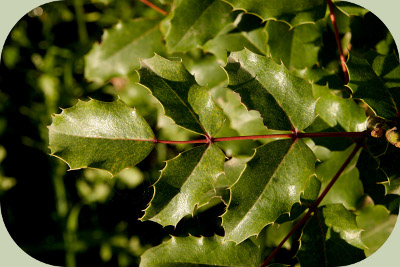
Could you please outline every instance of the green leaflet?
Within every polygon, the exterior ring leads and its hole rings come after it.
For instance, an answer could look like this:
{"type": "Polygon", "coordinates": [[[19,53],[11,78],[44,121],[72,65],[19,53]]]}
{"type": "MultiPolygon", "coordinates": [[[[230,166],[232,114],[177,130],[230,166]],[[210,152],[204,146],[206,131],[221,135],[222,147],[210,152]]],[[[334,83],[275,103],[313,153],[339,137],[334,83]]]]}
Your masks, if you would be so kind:
{"type": "MultiPolygon", "coordinates": [[[[358,158],[359,152],[348,165],[322,202],[321,205],[338,203],[342,203],[347,209],[356,210],[359,202],[364,194],[363,185],[359,177],[359,172],[355,165],[356,165],[358,158]]],[[[321,191],[323,191],[335,175],[354,148],[355,144],[342,151],[332,151],[328,160],[324,161],[316,167],[316,173],[318,178],[322,180],[321,191]]]]}
{"type": "Polygon", "coordinates": [[[159,179],[154,186],[154,196],[150,203],[149,207],[145,210],[145,214],[140,220],[152,220],[164,226],[169,225],[175,225],[185,216],[193,213],[195,206],[198,205],[203,196],[209,191],[215,188],[219,177],[224,171],[224,164],[225,154],[215,145],[202,145],[186,151],[182,153],[173,159],[168,161],[161,174],[159,179]]]}
{"type": "Polygon", "coordinates": [[[140,84],[148,88],[164,107],[165,115],[171,118],[178,125],[199,134],[208,135],[212,136],[216,134],[224,122],[223,111],[217,106],[206,88],[197,84],[195,78],[186,69],[181,61],[177,62],[171,61],[156,55],[154,57],[141,61],[141,67],[138,71],[140,78],[140,84]]]}
{"type": "Polygon", "coordinates": [[[246,49],[239,52],[231,53],[225,68],[228,74],[229,80],[229,88],[240,94],[242,103],[250,110],[256,110],[260,113],[265,125],[270,129],[277,130],[291,130],[293,126],[299,130],[303,130],[312,123],[316,116],[315,111],[316,100],[313,97],[311,84],[289,72],[283,65],[278,65],[270,58],[255,54],[246,49]]]}
{"type": "Polygon", "coordinates": [[[322,41],[322,27],[324,21],[314,24],[304,24],[291,28],[287,23],[276,21],[269,21],[266,26],[266,30],[268,34],[268,44],[271,56],[275,62],[279,63],[282,61],[283,64],[290,69],[296,68],[297,69],[309,68],[318,63],[318,55],[322,41]]]}
{"type": "Polygon", "coordinates": [[[346,63],[349,71],[350,81],[348,85],[353,92],[353,97],[361,99],[379,116],[389,120],[395,119],[399,113],[398,106],[400,100],[399,85],[400,71],[399,62],[395,59],[393,59],[394,55],[390,56],[382,56],[375,53],[372,54],[368,54],[363,58],[351,55],[347,63],[346,63]]]}
{"type": "Polygon", "coordinates": [[[366,129],[366,123],[367,117],[364,109],[357,105],[352,99],[348,99],[342,98],[333,94],[327,86],[321,86],[313,83],[313,94],[315,99],[319,99],[316,106],[316,112],[322,120],[323,120],[331,127],[341,126],[345,130],[349,132],[360,132],[366,129]]]}
{"type": "Polygon", "coordinates": [[[162,43],[162,35],[159,28],[160,20],[137,19],[129,22],[120,22],[113,28],[105,31],[103,35],[101,44],[94,45],[91,51],[85,56],[85,75],[86,79],[100,83],[106,82],[111,78],[117,76],[125,76],[139,68],[139,58],[145,58],[153,56],[154,52],[161,53],[165,50],[162,43]]]}
{"type": "Polygon", "coordinates": [[[236,9],[242,9],[249,13],[252,13],[258,16],[264,20],[280,20],[284,21],[293,27],[302,24],[316,21],[324,17],[326,9],[326,0],[282,0],[278,1],[274,0],[224,0],[232,5],[236,9]]]}
{"type": "Polygon", "coordinates": [[[264,56],[267,52],[267,36],[264,23],[257,17],[247,14],[240,14],[238,17],[239,22],[235,29],[228,33],[219,35],[205,43],[202,48],[206,52],[212,53],[226,65],[227,61],[228,52],[239,51],[246,48],[253,52],[264,56]]]}
{"type": "Polygon", "coordinates": [[[335,6],[342,12],[348,16],[363,16],[370,11],[356,4],[344,1],[335,1],[335,6]]]}
{"type": "Polygon", "coordinates": [[[196,0],[187,0],[179,2],[174,10],[173,17],[171,20],[169,30],[166,35],[166,45],[170,52],[182,52],[190,50],[193,48],[199,47],[209,40],[213,38],[230,23],[233,23],[234,17],[231,6],[219,0],[204,0],[200,1],[196,0]]]}
{"type": "Polygon", "coordinates": [[[208,237],[196,237],[192,236],[184,237],[173,237],[172,235],[171,239],[154,248],[147,250],[141,257],[140,267],[146,267],[150,266],[155,267],[160,266],[164,267],[185,266],[246,266],[244,267],[258,266],[261,260],[260,249],[252,241],[247,240],[238,245],[232,242],[223,242],[223,237],[218,236],[208,237]]]}
{"type": "Polygon", "coordinates": [[[367,257],[371,255],[377,251],[385,242],[388,238],[392,231],[396,223],[398,215],[389,214],[391,213],[383,206],[379,205],[374,206],[370,205],[363,208],[360,212],[356,218],[359,227],[364,230],[361,234],[361,238],[367,247],[364,251],[367,257]]]}
{"type": "Polygon", "coordinates": [[[315,157],[311,150],[300,140],[294,142],[291,140],[279,140],[267,144],[257,148],[253,157],[248,163],[237,182],[231,188],[231,198],[227,211],[222,217],[222,224],[225,230],[225,239],[239,243],[252,235],[256,235],[267,225],[274,222],[280,215],[290,212],[292,205],[300,201],[300,196],[304,189],[308,178],[314,174],[315,157]]]}
{"type": "Polygon", "coordinates": [[[362,230],[357,226],[355,215],[349,211],[341,204],[334,204],[320,207],[304,228],[300,241],[300,246],[297,257],[301,265],[306,267],[311,266],[339,266],[348,265],[363,260],[365,257],[363,250],[365,247],[361,240],[361,234],[362,230]]]}
{"type": "Polygon", "coordinates": [[[113,102],[104,102],[95,100],[91,100],[87,102],[80,101],[74,106],[53,117],[53,122],[49,127],[49,147],[51,150],[51,155],[61,158],[69,165],[71,169],[86,168],[86,167],[103,169],[114,175],[118,173],[125,168],[134,166],[145,158],[153,150],[155,137],[150,127],[144,119],[140,116],[136,110],[129,107],[122,100],[118,100],[113,102]]]}

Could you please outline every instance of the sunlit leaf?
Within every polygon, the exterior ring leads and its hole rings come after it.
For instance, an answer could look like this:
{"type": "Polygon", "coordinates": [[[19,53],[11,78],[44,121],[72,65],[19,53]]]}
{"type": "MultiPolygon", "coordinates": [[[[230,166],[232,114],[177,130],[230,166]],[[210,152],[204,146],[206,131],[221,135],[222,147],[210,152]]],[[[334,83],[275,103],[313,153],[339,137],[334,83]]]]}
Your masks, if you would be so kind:
{"type": "Polygon", "coordinates": [[[302,130],[309,126],[315,118],[315,109],[316,101],[312,95],[312,88],[311,84],[289,72],[283,65],[276,64],[271,58],[255,54],[246,49],[239,52],[235,52],[230,55],[228,64],[225,68],[229,77],[229,88],[240,94],[242,103],[250,110],[257,110],[261,115],[264,121],[264,125],[270,129],[277,130],[291,130],[293,127],[302,130]]]}
{"type": "Polygon", "coordinates": [[[140,83],[150,90],[164,107],[165,115],[173,119],[176,124],[197,133],[212,136],[217,133],[222,125],[224,119],[222,111],[214,102],[206,87],[198,85],[193,75],[191,75],[180,61],[171,61],[156,55],[154,57],[141,61],[141,67],[138,72],[140,76],[140,83]]]}
{"type": "Polygon", "coordinates": [[[154,135],[151,129],[145,120],[140,116],[136,110],[131,108],[120,100],[113,102],[103,102],[95,100],[91,100],[87,102],[80,101],[74,106],[53,117],[53,122],[49,127],[49,147],[51,150],[51,155],[61,158],[73,169],[85,168],[89,167],[103,169],[114,175],[120,172],[121,170],[135,165],[141,161],[150,153],[154,146],[154,135]]]}
{"type": "Polygon", "coordinates": [[[261,260],[260,252],[259,248],[252,241],[248,240],[237,245],[233,242],[224,242],[222,237],[218,236],[208,237],[199,237],[189,236],[187,237],[174,237],[158,246],[147,250],[141,257],[141,261],[140,266],[146,267],[149,266],[204,266],[258,266],[261,260]]]}
{"type": "Polygon", "coordinates": [[[185,216],[193,213],[195,206],[199,204],[203,196],[209,191],[215,189],[219,176],[222,175],[225,156],[221,150],[215,145],[202,145],[184,152],[173,159],[168,161],[165,167],[162,171],[159,179],[154,186],[154,196],[150,203],[149,207],[145,210],[145,215],[140,219],[154,221],[164,226],[169,225],[175,225],[185,216]]]}
{"type": "Polygon", "coordinates": [[[239,179],[231,188],[231,199],[226,213],[222,216],[223,220],[222,224],[225,230],[225,240],[231,240],[239,243],[253,235],[257,235],[265,226],[274,222],[280,215],[290,212],[292,205],[300,201],[300,195],[305,189],[305,185],[308,178],[314,174],[315,157],[311,150],[300,140],[293,143],[293,140],[279,140],[262,146],[256,149],[254,156],[247,164],[239,179]]]}

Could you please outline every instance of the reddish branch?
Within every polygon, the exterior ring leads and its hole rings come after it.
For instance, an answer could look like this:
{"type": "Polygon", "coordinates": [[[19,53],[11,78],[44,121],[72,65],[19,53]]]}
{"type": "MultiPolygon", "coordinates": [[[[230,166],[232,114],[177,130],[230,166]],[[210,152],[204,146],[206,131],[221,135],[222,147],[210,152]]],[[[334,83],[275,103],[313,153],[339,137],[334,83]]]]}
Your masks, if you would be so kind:
{"type": "Polygon", "coordinates": [[[301,230],[313,215],[313,211],[316,213],[319,205],[330,190],[334,184],[351,161],[362,146],[364,139],[362,139],[362,142],[357,142],[356,146],[351,153],[347,158],[326,188],[320,195],[314,203],[310,206],[308,211],[286,236],[282,241],[274,250],[269,256],[259,267],[264,267],[268,265],[268,264],[272,259],[287,240],[292,236],[295,231],[301,227],[301,230]]]}
{"type": "Polygon", "coordinates": [[[168,12],[162,9],[150,2],[146,0],[140,0],[140,1],[153,9],[162,14],[166,16],[168,15],[168,12]]]}
{"type": "Polygon", "coordinates": [[[269,256],[260,266],[261,267],[266,267],[267,265],[274,257],[279,250],[285,243],[293,234],[300,226],[304,226],[312,216],[312,212],[310,208],[308,211],[302,218],[293,228],[286,236],[281,242],[274,250],[269,256]]]}
{"type": "Polygon", "coordinates": [[[158,143],[177,144],[200,143],[220,142],[223,141],[250,140],[272,138],[290,138],[294,139],[301,138],[305,138],[328,137],[348,137],[352,138],[361,137],[367,137],[369,132],[365,131],[363,132],[334,132],[312,133],[301,133],[295,132],[284,134],[257,135],[245,136],[222,137],[216,138],[210,138],[194,140],[184,141],[178,141],[158,140],[154,141],[158,143]]]}
{"type": "Polygon", "coordinates": [[[349,81],[349,76],[347,68],[345,63],[346,61],[343,51],[340,38],[339,33],[336,22],[332,0],[327,0],[327,3],[329,7],[330,13],[330,17],[334,30],[335,36],[339,51],[340,55],[340,59],[343,72],[344,73],[345,81],[347,84],[349,81]]]}

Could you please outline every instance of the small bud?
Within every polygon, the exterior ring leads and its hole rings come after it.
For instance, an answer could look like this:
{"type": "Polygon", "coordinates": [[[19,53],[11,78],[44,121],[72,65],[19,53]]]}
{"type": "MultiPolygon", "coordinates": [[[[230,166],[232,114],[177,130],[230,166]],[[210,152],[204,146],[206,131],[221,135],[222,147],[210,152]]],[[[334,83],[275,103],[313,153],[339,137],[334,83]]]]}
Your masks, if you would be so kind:
{"type": "Polygon", "coordinates": [[[384,133],[383,129],[379,128],[376,128],[371,131],[371,136],[375,138],[380,138],[382,137],[384,133]]]}
{"type": "Polygon", "coordinates": [[[394,145],[399,148],[400,148],[400,131],[396,128],[398,127],[393,127],[393,128],[388,130],[386,133],[386,138],[388,142],[394,145]]]}

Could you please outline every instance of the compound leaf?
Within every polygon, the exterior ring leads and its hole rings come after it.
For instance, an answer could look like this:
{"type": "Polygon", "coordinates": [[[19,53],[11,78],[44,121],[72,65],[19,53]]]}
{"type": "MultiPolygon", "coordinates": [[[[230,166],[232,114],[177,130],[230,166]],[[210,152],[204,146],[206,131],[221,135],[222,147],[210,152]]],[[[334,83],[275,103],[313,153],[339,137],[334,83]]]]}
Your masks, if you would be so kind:
{"type": "Polygon", "coordinates": [[[180,1],[174,10],[174,15],[171,20],[169,30],[166,36],[166,47],[172,52],[182,52],[187,51],[193,48],[199,47],[209,40],[213,38],[230,23],[234,22],[234,15],[231,6],[219,0],[205,0],[201,1],[195,0],[186,0],[184,1],[180,1]]]}
{"type": "Polygon", "coordinates": [[[87,102],[81,101],[74,106],[53,117],[53,122],[49,127],[49,147],[51,150],[51,155],[58,157],[65,161],[71,169],[88,168],[86,167],[103,169],[114,175],[118,173],[125,168],[134,166],[145,158],[153,149],[155,142],[154,134],[150,127],[137,111],[125,104],[121,99],[113,102],[104,102],[95,100],[91,100],[87,102]]]}
{"type": "Polygon", "coordinates": [[[264,145],[256,149],[253,157],[248,163],[237,182],[231,188],[231,197],[227,211],[222,217],[222,224],[225,230],[225,240],[239,243],[252,235],[256,235],[267,225],[274,222],[281,215],[285,213],[289,213],[293,204],[300,202],[301,193],[305,190],[305,186],[308,178],[314,174],[315,157],[312,151],[300,140],[294,142],[291,140],[279,140],[264,145]]]}
{"type": "Polygon", "coordinates": [[[149,207],[145,210],[145,214],[141,220],[152,220],[164,226],[169,225],[175,225],[185,216],[193,213],[195,206],[198,205],[204,195],[210,190],[215,189],[219,176],[223,174],[225,155],[216,145],[202,145],[186,151],[182,153],[173,159],[168,161],[160,176],[159,180],[154,184],[154,196],[150,203],[149,207]]]}
{"type": "Polygon", "coordinates": [[[266,127],[275,130],[290,130],[294,127],[301,131],[311,124],[316,117],[315,110],[316,101],[313,97],[311,84],[289,72],[283,65],[278,65],[270,58],[255,54],[246,49],[239,52],[233,52],[229,57],[227,66],[225,68],[228,74],[229,86],[232,90],[240,94],[242,103],[250,110],[256,110],[260,113],[266,127]]]}
{"type": "Polygon", "coordinates": [[[365,257],[364,252],[365,246],[361,240],[361,234],[362,230],[357,226],[355,215],[349,211],[341,204],[333,204],[319,208],[317,214],[316,212],[304,228],[300,241],[300,247],[297,256],[301,266],[339,266],[348,265],[363,260],[365,257]]]}
{"type": "Polygon", "coordinates": [[[229,3],[236,9],[246,10],[246,12],[255,14],[264,20],[280,20],[284,21],[293,27],[306,23],[314,22],[324,17],[326,9],[326,0],[282,0],[278,1],[274,0],[224,0],[229,3]]]}
{"type": "Polygon", "coordinates": [[[107,81],[111,78],[117,76],[126,76],[140,67],[139,58],[144,58],[151,57],[155,52],[160,53],[164,50],[162,42],[162,35],[159,28],[160,20],[137,19],[129,22],[120,22],[113,28],[105,31],[103,35],[101,44],[95,44],[92,49],[85,58],[85,77],[89,80],[101,83],[107,81]]]}
{"type": "Polygon", "coordinates": [[[165,115],[171,118],[178,125],[199,134],[214,136],[222,125],[224,120],[223,111],[217,106],[206,88],[197,84],[194,76],[189,73],[184,66],[181,61],[176,62],[168,60],[157,55],[153,56],[155,57],[141,61],[141,67],[138,71],[140,78],[140,84],[148,88],[164,107],[165,115]]]}
{"type": "Polygon", "coordinates": [[[261,260],[260,249],[252,241],[248,240],[238,245],[232,242],[223,242],[223,237],[218,236],[208,237],[199,237],[190,236],[186,237],[174,237],[158,246],[147,250],[141,257],[140,266],[152,266],[156,267],[179,266],[249,266],[258,266],[261,260]]]}

